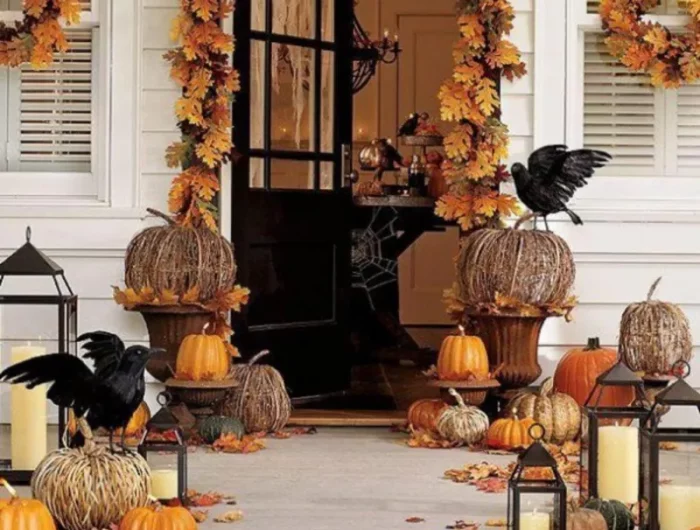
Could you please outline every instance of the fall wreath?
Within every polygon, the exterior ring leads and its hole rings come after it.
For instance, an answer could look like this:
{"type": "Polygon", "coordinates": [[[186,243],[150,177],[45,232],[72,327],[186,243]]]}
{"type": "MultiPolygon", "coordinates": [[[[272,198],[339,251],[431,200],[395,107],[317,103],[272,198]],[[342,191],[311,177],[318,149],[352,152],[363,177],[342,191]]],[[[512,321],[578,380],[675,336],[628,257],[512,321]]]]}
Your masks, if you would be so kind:
{"type": "Polygon", "coordinates": [[[661,24],[644,20],[644,16],[658,6],[658,0],[602,0],[599,10],[606,35],[605,42],[610,53],[624,65],[636,72],[645,72],[649,74],[653,86],[669,88],[677,88],[684,84],[692,83],[700,78],[700,0],[687,0],[686,5],[691,18],[687,33],[674,33],[661,24]]]}
{"type": "Polygon", "coordinates": [[[169,209],[179,224],[186,226],[204,225],[216,233],[218,212],[213,200],[220,188],[219,173],[222,164],[230,159],[233,147],[231,137],[231,102],[233,93],[240,90],[239,74],[230,64],[229,56],[234,50],[233,36],[222,30],[221,23],[233,10],[233,0],[182,0],[180,12],[172,23],[171,38],[181,44],[163,56],[171,63],[171,77],[184,90],[176,105],[176,114],[182,138],[168,147],[166,157],[168,167],[183,169],[173,181],[169,196],[169,209]]]}
{"type": "Polygon", "coordinates": [[[439,93],[442,120],[456,123],[452,132],[446,136],[444,144],[447,158],[443,165],[444,175],[450,187],[449,192],[438,200],[436,214],[447,220],[458,222],[463,230],[498,225],[500,217],[518,213],[519,207],[515,197],[500,193],[497,187],[511,176],[500,162],[508,156],[508,128],[500,119],[500,102],[498,84],[502,75],[511,81],[524,75],[526,70],[517,47],[504,37],[509,34],[513,26],[514,12],[509,0],[458,0],[458,22],[461,37],[453,51],[454,63],[453,76],[442,85],[439,93]]]}
{"type": "Polygon", "coordinates": [[[33,68],[44,68],[52,64],[55,53],[68,51],[68,42],[58,18],[63,18],[67,24],[77,24],[80,19],[80,5],[78,0],[24,0],[23,7],[23,19],[10,26],[0,21],[0,66],[17,67],[24,63],[30,63],[33,68]]]}

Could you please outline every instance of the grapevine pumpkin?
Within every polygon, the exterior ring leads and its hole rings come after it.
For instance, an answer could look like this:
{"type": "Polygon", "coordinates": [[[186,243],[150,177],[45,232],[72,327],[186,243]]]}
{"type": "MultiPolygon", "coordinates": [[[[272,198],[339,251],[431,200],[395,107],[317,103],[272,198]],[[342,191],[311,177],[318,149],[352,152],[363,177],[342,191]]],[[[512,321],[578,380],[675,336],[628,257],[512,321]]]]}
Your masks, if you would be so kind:
{"type": "Polygon", "coordinates": [[[201,334],[197,334],[186,336],[179,348],[176,364],[176,379],[199,381],[219,381],[228,377],[231,369],[231,356],[222,338],[217,335],[206,335],[207,324],[201,334]]]}
{"type": "Polygon", "coordinates": [[[613,500],[591,499],[585,503],[584,508],[593,510],[599,512],[604,518],[607,524],[608,530],[632,530],[635,528],[634,517],[631,511],[621,501],[613,500]]]}
{"type": "Polygon", "coordinates": [[[194,518],[186,508],[180,507],[164,507],[157,503],[151,506],[135,508],[125,515],[119,525],[119,530],[197,530],[197,524],[194,518]]]}
{"type": "Polygon", "coordinates": [[[569,503],[569,510],[567,516],[567,524],[566,530],[608,530],[607,522],[601,513],[597,511],[585,508],[581,508],[574,502],[569,503]]]}
{"type": "MultiPolygon", "coordinates": [[[[601,348],[599,338],[589,338],[587,346],[583,348],[575,348],[568,351],[557,365],[554,376],[554,388],[556,392],[561,392],[569,395],[581,406],[585,405],[588,398],[595,387],[597,378],[612,367],[617,361],[617,354],[615,350],[608,348],[601,348]]],[[[613,407],[626,407],[634,400],[634,390],[627,387],[608,387],[600,398],[600,406],[613,407]]]]}
{"type": "Polygon", "coordinates": [[[530,418],[526,418],[520,419],[515,411],[513,411],[513,416],[508,418],[502,418],[494,421],[489,430],[487,436],[487,445],[492,448],[499,449],[510,450],[530,445],[533,440],[528,430],[536,423],[530,418]]]}
{"type": "Polygon", "coordinates": [[[198,432],[204,441],[211,444],[220,438],[223,434],[234,434],[238,439],[242,438],[245,433],[245,428],[240,420],[223,416],[214,415],[201,420],[198,426],[198,432]]]}
{"type": "Polygon", "coordinates": [[[466,405],[461,395],[451,388],[449,393],[454,397],[457,402],[457,406],[449,407],[443,409],[438,418],[436,425],[437,430],[441,437],[452,442],[463,443],[470,446],[476,445],[482,441],[488,432],[489,426],[489,421],[487,415],[482,411],[476,407],[466,405]]]}
{"type": "Polygon", "coordinates": [[[0,530],[15,530],[19,529],[32,530],[56,530],[56,526],[49,510],[41,501],[32,499],[24,499],[19,497],[15,489],[5,479],[0,479],[0,486],[4,487],[10,495],[10,499],[0,499],[0,530]]]}
{"type": "Polygon", "coordinates": [[[464,327],[460,326],[460,335],[449,335],[443,342],[438,356],[437,371],[439,379],[453,381],[468,380],[473,378],[478,379],[488,378],[489,364],[487,353],[483,341],[479,337],[465,335],[464,327]]]}
{"type": "Polygon", "coordinates": [[[437,433],[437,422],[443,412],[448,406],[445,402],[440,399],[422,399],[415,402],[409,407],[407,417],[409,423],[415,431],[424,431],[433,433],[437,433]]]}
{"type": "Polygon", "coordinates": [[[690,361],[692,354],[692,339],[688,319],[679,306],[671,303],[651,299],[661,279],[660,277],[652,286],[645,301],[628,306],[623,314],[620,326],[619,350],[621,355],[627,364],[633,371],[648,374],[668,374],[678,361],[690,361]]]}

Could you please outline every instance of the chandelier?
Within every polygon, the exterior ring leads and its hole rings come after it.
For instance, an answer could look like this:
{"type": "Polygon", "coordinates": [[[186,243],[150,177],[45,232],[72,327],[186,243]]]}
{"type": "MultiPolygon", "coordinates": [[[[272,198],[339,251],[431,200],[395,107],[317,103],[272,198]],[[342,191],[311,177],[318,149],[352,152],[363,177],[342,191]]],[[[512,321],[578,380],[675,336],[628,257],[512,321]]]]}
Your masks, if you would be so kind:
{"type": "Polygon", "coordinates": [[[367,86],[371,79],[376,75],[377,67],[380,63],[387,64],[392,64],[397,61],[401,52],[397,34],[392,40],[389,36],[389,31],[385,30],[383,38],[377,41],[373,41],[362,26],[355,13],[353,13],[353,63],[352,86],[353,94],[357,93],[367,86]]]}

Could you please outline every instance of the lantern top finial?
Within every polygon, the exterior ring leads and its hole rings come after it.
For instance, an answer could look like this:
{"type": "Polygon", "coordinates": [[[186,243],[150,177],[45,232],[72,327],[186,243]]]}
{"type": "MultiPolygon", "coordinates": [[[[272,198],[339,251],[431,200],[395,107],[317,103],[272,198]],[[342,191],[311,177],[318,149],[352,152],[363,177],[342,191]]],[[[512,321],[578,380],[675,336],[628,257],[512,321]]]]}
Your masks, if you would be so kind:
{"type": "Polygon", "coordinates": [[[597,380],[597,385],[608,386],[633,386],[643,384],[643,380],[627,366],[624,362],[620,360],[607,371],[600,375],[597,380]]]}
{"type": "Polygon", "coordinates": [[[18,249],[0,264],[0,276],[59,276],[64,274],[63,269],[31,243],[31,227],[27,227],[25,234],[26,238],[25,244],[18,249]]]}

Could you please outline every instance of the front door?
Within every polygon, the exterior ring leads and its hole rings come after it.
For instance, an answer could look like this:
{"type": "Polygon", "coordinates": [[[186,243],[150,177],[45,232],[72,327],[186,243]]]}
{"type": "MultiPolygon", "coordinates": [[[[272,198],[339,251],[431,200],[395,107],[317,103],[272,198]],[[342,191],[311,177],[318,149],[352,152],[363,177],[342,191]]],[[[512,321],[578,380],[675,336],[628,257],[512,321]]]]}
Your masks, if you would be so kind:
{"type": "Polygon", "coordinates": [[[266,359],[282,372],[292,397],[326,395],[348,388],[351,366],[346,304],[350,280],[350,236],[351,192],[344,182],[343,145],[351,143],[352,94],[351,90],[352,2],[345,0],[254,0],[237,4],[234,29],[237,43],[234,63],[241,73],[241,90],[234,103],[234,140],[241,157],[233,168],[232,205],[232,236],[239,265],[239,282],[251,288],[251,302],[236,329],[235,341],[247,357],[264,348],[272,352],[266,359]]]}

